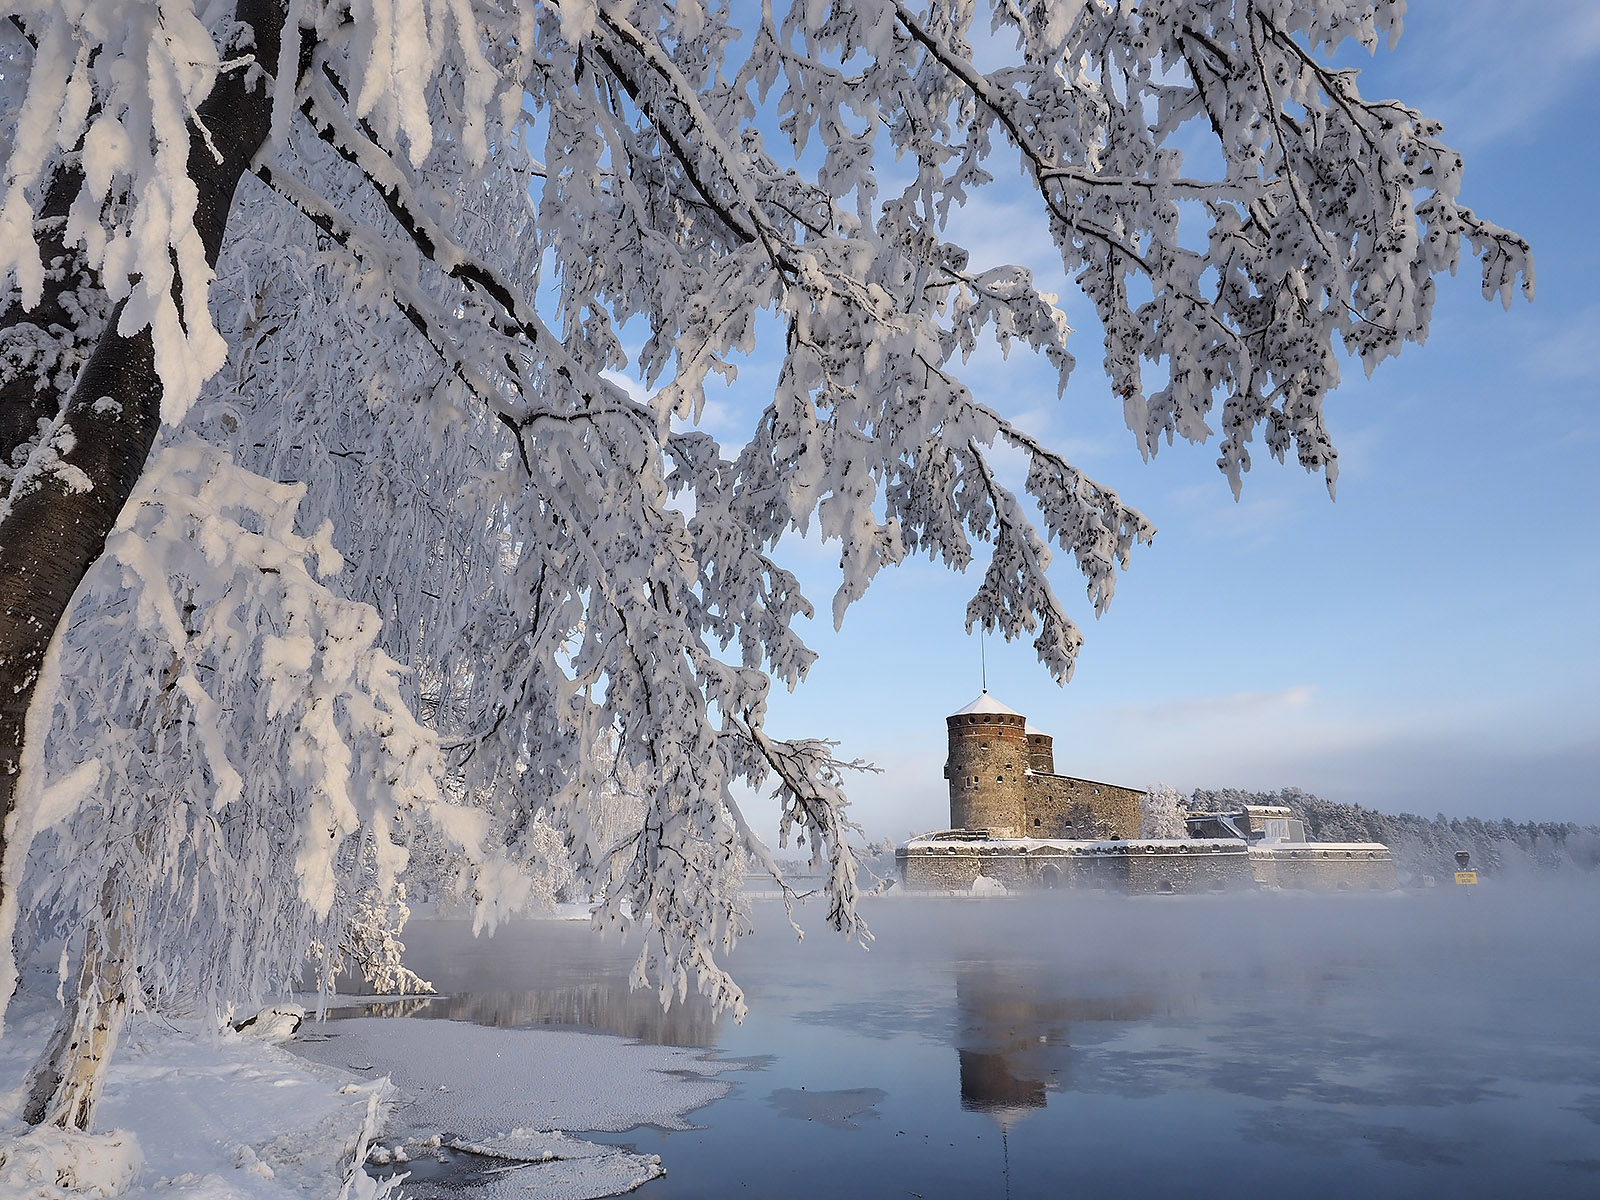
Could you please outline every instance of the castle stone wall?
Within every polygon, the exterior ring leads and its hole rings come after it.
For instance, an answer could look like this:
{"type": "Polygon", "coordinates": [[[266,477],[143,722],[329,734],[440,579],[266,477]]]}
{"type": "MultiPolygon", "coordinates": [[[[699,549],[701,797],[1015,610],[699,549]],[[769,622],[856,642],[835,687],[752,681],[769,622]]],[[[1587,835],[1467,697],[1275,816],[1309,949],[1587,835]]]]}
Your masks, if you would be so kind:
{"type": "Polygon", "coordinates": [[[1141,827],[1139,799],[1143,793],[1138,790],[1069,776],[1035,774],[1027,778],[1023,835],[1037,838],[1098,840],[1138,838],[1141,827]]]}
{"type": "Polygon", "coordinates": [[[1138,893],[1199,893],[1253,888],[1256,884],[1249,855],[1242,845],[1214,851],[1192,847],[1184,843],[1132,842],[1125,857],[1126,890],[1138,893]]]}
{"type": "Polygon", "coordinates": [[[1297,890],[1392,890],[1399,887],[1392,856],[1387,848],[1377,843],[1321,843],[1281,844],[1252,847],[1249,852],[1256,878],[1264,885],[1297,890]]]}
{"type": "Polygon", "coordinates": [[[1354,844],[1286,845],[1247,848],[1242,842],[1216,839],[1180,841],[1143,840],[1112,842],[1041,844],[1030,839],[981,841],[921,839],[897,851],[897,865],[904,885],[910,890],[968,892],[979,874],[1015,890],[1064,890],[1084,888],[1142,893],[1187,894],[1264,887],[1322,890],[1391,890],[1398,886],[1388,849],[1375,843],[1354,844]]]}
{"type": "Polygon", "coordinates": [[[1053,756],[1053,738],[1049,735],[1029,730],[1027,734],[1028,748],[1028,766],[1031,771],[1043,775],[1053,775],[1055,770],[1053,756]]]}
{"type": "Polygon", "coordinates": [[[925,840],[897,850],[897,863],[903,883],[910,890],[967,892],[980,874],[1015,890],[1097,889],[1142,892],[1206,892],[1254,885],[1251,858],[1242,843],[1125,842],[1117,843],[1044,844],[1022,839],[982,842],[925,840]]]}

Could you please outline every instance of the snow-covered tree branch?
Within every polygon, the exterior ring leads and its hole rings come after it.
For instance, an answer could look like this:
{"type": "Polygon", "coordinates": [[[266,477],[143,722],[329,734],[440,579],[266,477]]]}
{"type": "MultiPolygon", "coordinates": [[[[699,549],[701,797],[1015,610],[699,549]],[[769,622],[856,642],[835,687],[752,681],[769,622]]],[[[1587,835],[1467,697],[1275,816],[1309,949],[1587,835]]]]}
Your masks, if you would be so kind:
{"type": "MultiPolygon", "coordinates": [[[[773,682],[794,687],[814,658],[793,624],[813,606],[783,563],[784,538],[811,530],[838,544],[840,621],[878,572],[916,552],[963,569],[992,543],[968,625],[1033,637],[1041,663],[1069,678],[1082,636],[1047,571],[1056,549],[1072,555],[1097,614],[1151,527],[1141,513],[979,402],[959,379],[981,341],[1022,345],[1053,363],[1064,386],[1074,362],[1058,300],[1022,264],[978,263],[945,237],[950,212],[1020,162],[1067,271],[1096,305],[1113,396],[1143,452],[1219,434],[1219,466],[1237,493],[1258,435],[1281,460],[1289,453],[1333,487],[1338,463],[1322,405],[1351,353],[1368,369],[1427,335],[1435,274],[1481,258],[1486,295],[1532,291],[1528,249],[1458,202],[1462,165],[1435,123],[1395,101],[1370,102],[1326,55],[1399,35],[1400,0],[731,4],[682,0],[53,0],[17,4],[0,30],[0,941],[64,925],[86,961],[114,963],[122,1003],[180,992],[221,1007],[343,947],[382,975],[403,913],[397,883],[427,859],[487,920],[567,881],[605,895],[599,921],[645,925],[637,980],[743,1006],[720,958],[745,929],[739,881],[748,862],[773,867],[740,807],[737,783],[776,787],[785,833],[802,830],[829,869],[829,921],[864,938],[840,768],[822,740],[767,730],[773,682]],[[710,384],[733,381],[764,327],[782,352],[747,439],[721,444],[702,425],[710,384]],[[998,444],[1028,465],[1018,492],[991,461],[998,444]]],[[[110,967],[80,989],[98,1021],[110,967]]]]}

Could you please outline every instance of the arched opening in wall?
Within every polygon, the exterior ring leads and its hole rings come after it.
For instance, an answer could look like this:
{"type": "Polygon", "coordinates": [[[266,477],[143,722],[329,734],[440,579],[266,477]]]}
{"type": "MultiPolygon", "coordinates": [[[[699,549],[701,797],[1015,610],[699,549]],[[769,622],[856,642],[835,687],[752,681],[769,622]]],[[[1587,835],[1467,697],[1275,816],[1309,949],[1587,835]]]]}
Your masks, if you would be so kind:
{"type": "Polygon", "coordinates": [[[1042,822],[1041,818],[1035,817],[1033,820],[1034,827],[1038,828],[1042,826],[1042,822]]]}
{"type": "Polygon", "coordinates": [[[1164,878],[1159,881],[1157,885],[1157,892],[1163,894],[1172,894],[1176,891],[1173,882],[1169,879],[1164,878]]]}
{"type": "Polygon", "coordinates": [[[1046,889],[1053,890],[1057,889],[1061,886],[1062,876],[1060,868],[1054,864],[1046,864],[1041,872],[1041,882],[1046,889]]]}

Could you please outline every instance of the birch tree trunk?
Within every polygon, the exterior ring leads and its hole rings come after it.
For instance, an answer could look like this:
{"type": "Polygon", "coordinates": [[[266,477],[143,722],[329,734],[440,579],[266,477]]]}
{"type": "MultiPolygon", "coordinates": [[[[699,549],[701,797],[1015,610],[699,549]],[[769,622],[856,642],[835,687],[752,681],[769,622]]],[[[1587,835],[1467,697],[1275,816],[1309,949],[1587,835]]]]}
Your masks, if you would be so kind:
{"type": "Polygon", "coordinates": [[[29,1124],[50,1124],[88,1131],[108,1061],[119,1037],[128,1006],[129,974],[134,970],[125,953],[125,941],[132,915],[123,904],[123,911],[117,913],[114,881],[108,879],[102,891],[105,923],[92,922],[86,931],[84,950],[72,998],[44,1052],[29,1074],[23,1117],[29,1124]]]}
{"type": "MultiPolygon", "coordinates": [[[[0,380],[0,435],[8,452],[27,441],[40,416],[58,416],[71,438],[60,442],[60,466],[31,475],[0,505],[0,865],[18,828],[16,806],[27,719],[48,648],[81,580],[104,550],[106,540],[142,472],[160,426],[162,390],[149,329],[124,337],[116,331],[120,304],[108,314],[69,393],[36,388],[35,381],[0,380]]],[[[192,126],[188,170],[200,193],[196,221],[210,265],[217,263],[237,185],[267,140],[271,122],[271,82],[242,67],[223,73],[197,114],[210,139],[192,126]]],[[[59,1085],[48,1118],[83,1128],[90,1121],[95,1087],[93,1079],[115,1039],[122,1015],[119,951],[89,935],[75,1002],[82,1010],[50,1046],[59,1085]]],[[[255,62],[266,72],[277,64],[285,14],[276,0],[237,0],[234,17],[255,29],[255,62]]],[[[0,335],[21,325],[46,330],[66,284],[56,283],[40,307],[24,313],[15,305],[0,320],[0,335]]],[[[71,163],[56,175],[52,193],[71,194],[71,163]]],[[[0,876],[0,899],[15,880],[0,876]]],[[[35,1071],[41,1086],[48,1071],[35,1071]]]]}

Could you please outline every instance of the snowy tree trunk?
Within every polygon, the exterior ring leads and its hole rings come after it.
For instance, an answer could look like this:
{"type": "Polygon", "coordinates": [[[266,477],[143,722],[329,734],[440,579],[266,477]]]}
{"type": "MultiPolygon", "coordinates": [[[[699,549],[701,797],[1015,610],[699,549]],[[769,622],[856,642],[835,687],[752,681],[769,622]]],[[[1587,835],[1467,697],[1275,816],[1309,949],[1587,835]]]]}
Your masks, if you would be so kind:
{"type": "MultiPolygon", "coordinates": [[[[160,423],[162,389],[150,329],[125,338],[115,331],[121,305],[111,312],[69,394],[52,404],[47,394],[20,399],[25,389],[11,380],[0,397],[7,440],[26,439],[31,415],[52,410],[60,417],[56,430],[35,445],[31,464],[20,469],[0,507],[0,868],[11,868],[7,851],[16,827],[15,806],[27,715],[48,647],[80,581],[104,549],[106,539],[144,467],[160,423]]],[[[258,77],[253,89],[247,84],[248,68],[223,73],[197,113],[210,139],[192,130],[188,168],[200,195],[195,223],[211,265],[217,263],[236,186],[270,132],[271,94],[268,82],[258,77]]],[[[284,13],[275,0],[237,0],[235,18],[255,28],[255,60],[267,69],[278,61],[284,13]]],[[[48,314],[14,307],[0,318],[0,334],[18,326],[48,321],[48,314]]],[[[16,879],[7,869],[0,871],[0,903],[16,879]]],[[[58,286],[49,298],[53,303],[64,290],[58,286]]]]}
{"type": "MultiPolygon", "coordinates": [[[[124,901],[122,913],[107,910],[105,924],[91,923],[86,932],[84,951],[73,996],[41,1058],[32,1069],[27,1082],[24,1118],[29,1124],[51,1124],[66,1128],[88,1130],[104,1074],[125,1019],[128,1001],[127,973],[133,969],[125,956],[124,936],[132,919],[124,901]]],[[[116,890],[109,879],[102,891],[102,901],[114,906],[116,890]]]]}

